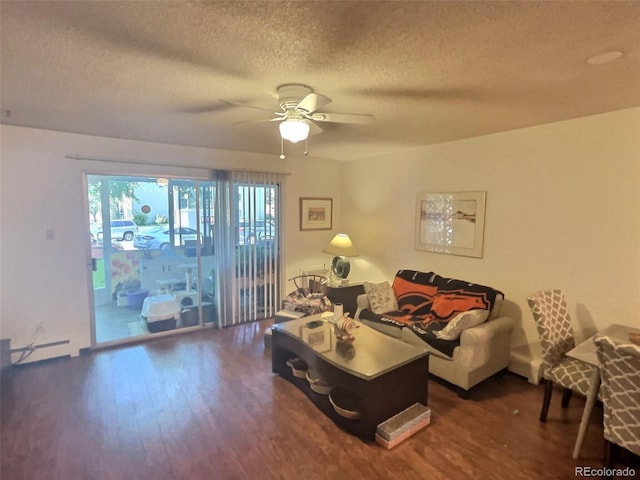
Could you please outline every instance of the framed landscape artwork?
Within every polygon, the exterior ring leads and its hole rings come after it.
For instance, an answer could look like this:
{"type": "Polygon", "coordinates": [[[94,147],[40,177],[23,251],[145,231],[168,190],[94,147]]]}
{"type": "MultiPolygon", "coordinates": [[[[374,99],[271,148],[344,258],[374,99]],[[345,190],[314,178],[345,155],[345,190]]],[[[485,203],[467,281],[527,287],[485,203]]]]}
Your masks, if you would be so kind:
{"type": "Polygon", "coordinates": [[[421,193],[417,195],[416,214],[415,248],[419,250],[481,258],[483,253],[484,218],[485,210],[486,192],[482,191],[468,192],[436,193],[421,193]]]}
{"type": "Polygon", "coordinates": [[[300,230],[328,230],[332,229],[332,198],[300,198],[300,230]]]}

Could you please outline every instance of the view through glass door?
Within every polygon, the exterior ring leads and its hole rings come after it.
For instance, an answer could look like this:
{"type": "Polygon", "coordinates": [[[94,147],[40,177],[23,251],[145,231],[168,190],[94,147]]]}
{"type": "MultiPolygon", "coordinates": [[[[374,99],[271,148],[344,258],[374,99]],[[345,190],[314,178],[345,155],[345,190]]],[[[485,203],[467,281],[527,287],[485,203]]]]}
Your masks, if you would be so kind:
{"type": "Polygon", "coordinates": [[[217,320],[216,295],[214,277],[213,233],[215,188],[214,182],[157,178],[87,175],[92,261],[92,289],[94,309],[95,344],[106,344],[178,329],[214,324],[217,320]]]}
{"type": "Polygon", "coordinates": [[[232,186],[233,203],[234,208],[231,214],[231,223],[235,225],[234,232],[234,244],[236,267],[234,300],[236,300],[233,315],[227,317],[233,323],[241,323],[272,316],[279,310],[281,298],[280,291],[279,225],[280,221],[279,208],[279,186],[277,177],[266,174],[253,174],[241,172],[234,172],[232,186]]]}
{"type": "Polygon", "coordinates": [[[170,331],[211,325],[221,327],[274,316],[281,301],[279,239],[280,221],[279,176],[242,172],[213,172],[214,181],[95,175],[87,175],[92,267],[91,276],[91,292],[94,308],[94,343],[100,345],[123,342],[170,331]]]}

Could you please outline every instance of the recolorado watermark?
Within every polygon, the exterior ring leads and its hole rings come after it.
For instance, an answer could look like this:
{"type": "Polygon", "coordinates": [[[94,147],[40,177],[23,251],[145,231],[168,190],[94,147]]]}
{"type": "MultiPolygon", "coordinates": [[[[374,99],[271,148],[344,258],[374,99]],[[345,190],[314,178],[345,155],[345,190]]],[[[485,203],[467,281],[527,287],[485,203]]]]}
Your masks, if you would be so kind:
{"type": "Polygon", "coordinates": [[[620,468],[615,468],[603,467],[597,468],[586,466],[576,466],[574,474],[577,477],[625,477],[634,478],[636,475],[636,470],[630,467],[620,468]]]}

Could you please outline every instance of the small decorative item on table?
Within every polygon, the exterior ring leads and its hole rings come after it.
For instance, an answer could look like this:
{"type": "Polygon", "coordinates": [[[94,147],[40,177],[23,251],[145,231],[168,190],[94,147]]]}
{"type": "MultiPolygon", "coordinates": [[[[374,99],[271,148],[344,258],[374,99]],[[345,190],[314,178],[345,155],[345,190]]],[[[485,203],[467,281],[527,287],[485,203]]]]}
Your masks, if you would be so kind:
{"type": "Polygon", "coordinates": [[[356,354],[356,350],[353,344],[353,336],[351,336],[352,340],[348,341],[338,340],[336,347],[336,352],[343,358],[348,361],[353,360],[356,354]]]}
{"type": "Polygon", "coordinates": [[[323,314],[322,319],[332,325],[335,336],[339,341],[348,342],[353,342],[355,339],[354,333],[357,327],[355,320],[347,316],[336,318],[333,315],[323,314]]]}
{"type": "Polygon", "coordinates": [[[326,352],[332,350],[332,338],[330,330],[330,326],[319,320],[317,321],[311,321],[302,326],[300,336],[303,341],[315,350],[319,352],[326,352]]]}
{"type": "Polygon", "coordinates": [[[321,315],[322,320],[333,325],[335,335],[337,339],[342,341],[351,342],[355,340],[353,334],[357,327],[355,320],[349,317],[348,314],[343,314],[341,310],[341,304],[339,304],[337,311],[331,312],[326,312],[321,315]]]}
{"type": "Polygon", "coordinates": [[[355,320],[351,319],[350,317],[344,316],[335,321],[334,325],[334,329],[336,336],[340,341],[345,342],[352,342],[356,339],[353,334],[357,327],[355,320]]]}

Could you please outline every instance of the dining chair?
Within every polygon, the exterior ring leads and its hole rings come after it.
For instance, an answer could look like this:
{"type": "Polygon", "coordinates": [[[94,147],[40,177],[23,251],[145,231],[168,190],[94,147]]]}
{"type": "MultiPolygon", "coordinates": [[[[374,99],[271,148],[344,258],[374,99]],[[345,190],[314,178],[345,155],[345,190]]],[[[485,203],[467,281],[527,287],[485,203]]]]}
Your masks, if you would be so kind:
{"type": "Polygon", "coordinates": [[[571,319],[564,294],[561,290],[553,289],[537,291],[529,296],[527,300],[535,321],[540,339],[542,354],[542,375],[545,388],[543,403],[540,416],[540,422],[546,422],[554,384],[564,388],[562,400],[562,408],[568,407],[573,390],[586,397],[596,368],[580,360],[567,357],[566,353],[575,347],[575,342],[571,319]]]}
{"type": "Polygon", "coordinates": [[[597,336],[594,340],[596,345],[601,377],[601,391],[604,414],[604,430],[605,446],[604,467],[613,467],[613,445],[620,447],[640,456],[640,346],[629,343],[624,343],[606,336],[597,336]]]}
{"type": "Polygon", "coordinates": [[[305,290],[309,293],[313,294],[324,293],[329,280],[326,275],[312,274],[303,273],[305,274],[298,275],[288,279],[293,282],[295,286],[298,290],[305,290]]]}

